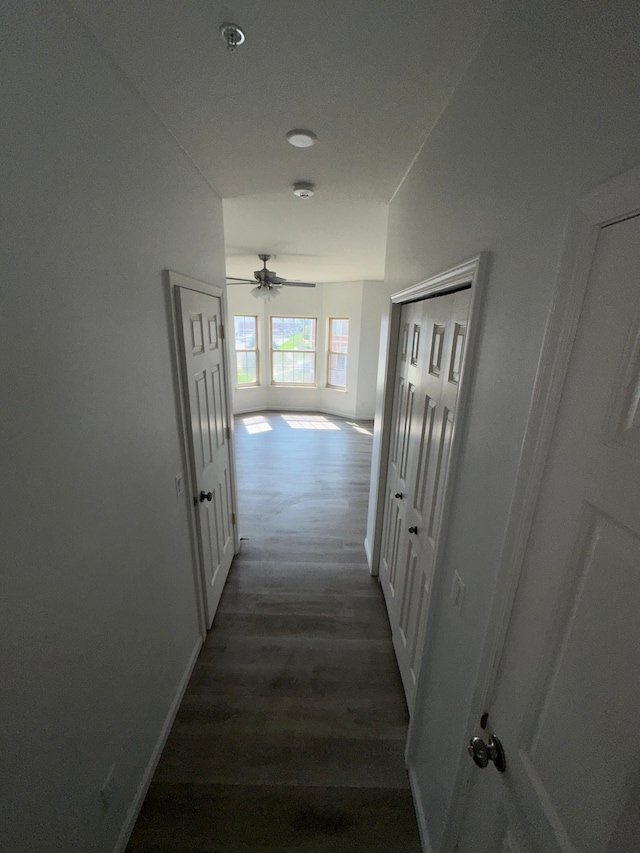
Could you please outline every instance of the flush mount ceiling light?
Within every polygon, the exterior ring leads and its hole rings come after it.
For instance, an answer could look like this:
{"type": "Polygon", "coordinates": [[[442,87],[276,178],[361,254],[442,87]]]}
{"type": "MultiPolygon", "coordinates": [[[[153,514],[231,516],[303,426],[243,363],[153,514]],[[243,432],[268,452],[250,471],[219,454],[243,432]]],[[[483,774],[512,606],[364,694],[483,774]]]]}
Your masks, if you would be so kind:
{"type": "Polygon", "coordinates": [[[311,147],[317,140],[317,136],[311,131],[303,129],[294,129],[289,131],[286,135],[288,142],[293,146],[301,148],[311,147]]]}
{"type": "Polygon", "coordinates": [[[221,37],[226,44],[228,52],[232,53],[236,52],[238,46],[242,45],[245,40],[245,33],[239,26],[229,23],[225,23],[220,28],[220,33],[221,37]]]}
{"type": "Polygon", "coordinates": [[[303,199],[307,199],[311,198],[314,194],[315,189],[315,185],[311,182],[302,182],[296,182],[293,186],[293,193],[298,197],[303,199]]]}

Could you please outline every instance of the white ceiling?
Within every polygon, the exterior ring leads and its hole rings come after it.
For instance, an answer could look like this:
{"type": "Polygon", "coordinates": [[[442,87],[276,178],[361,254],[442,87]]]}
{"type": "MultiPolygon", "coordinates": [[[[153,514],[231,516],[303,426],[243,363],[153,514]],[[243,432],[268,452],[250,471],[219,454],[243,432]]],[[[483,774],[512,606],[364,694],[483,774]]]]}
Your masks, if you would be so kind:
{"type": "Polygon", "coordinates": [[[255,255],[264,251],[278,256],[268,266],[285,277],[316,281],[336,281],[383,278],[387,206],[474,54],[499,0],[431,0],[241,0],[229,5],[210,0],[69,0],[103,48],[112,56],[223,200],[228,275],[246,277],[261,265],[255,255]],[[220,24],[231,21],[246,30],[246,43],[234,54],[228,53],[219,33],[220,24]],[[295,127],[309,128],[319,136],[315,147],[297,150],[286,142],[285,133],[295,127]],[[316,182],[316,195],[307,201],[295,198],[290,189],[296,179],[316,182]]]}

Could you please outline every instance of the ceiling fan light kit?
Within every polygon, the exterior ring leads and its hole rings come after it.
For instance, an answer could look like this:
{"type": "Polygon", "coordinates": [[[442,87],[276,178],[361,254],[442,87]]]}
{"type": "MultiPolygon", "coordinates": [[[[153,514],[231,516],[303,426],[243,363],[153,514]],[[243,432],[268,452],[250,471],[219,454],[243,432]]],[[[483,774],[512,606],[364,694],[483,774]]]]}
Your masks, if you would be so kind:
{"type": "Polygon", "coordinates": [[[293,193],[298,197],[303,199],[307,199],[311,198],[314,194],[315,186],[312,182],[301,181],[297,182],[293,185],[293,193]]]}
{"type": "Polygon", "coordinates": [[[264,285],[259,285],[250,291],[252,296],[257,299],[262,299],[266,302],[276,298],[280,295],[280,289],[279,287],[264,285]]]}

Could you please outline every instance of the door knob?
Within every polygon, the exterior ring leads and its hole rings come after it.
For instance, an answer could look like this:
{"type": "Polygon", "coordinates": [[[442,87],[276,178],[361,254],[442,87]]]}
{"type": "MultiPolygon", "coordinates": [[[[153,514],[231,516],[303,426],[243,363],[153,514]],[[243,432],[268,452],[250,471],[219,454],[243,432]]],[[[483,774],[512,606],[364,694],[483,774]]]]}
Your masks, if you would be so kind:
{"type": "Polygon", "coordinates": [[[408,532],[413,534],[417,534],[418,533],[418,529],[417,526],[412,526],[408,528],[408,532]]]}
{"type": "Polygon", "coordinates": [[[211,491],[208,492],[200,491],[199,499],[200,503],[204,502],[205,500],[210,501],[212,501],[212,496],[213,496],[211,491]]]}
{"type": "Polygon", "coordinates": [[[491,734],[486,744],[481,738],[477,737],[472,738],[468,747],[469,754],[477,765],[482,768],[486,767],[491,760],[499,772],[504,772],[506,768],[506,757],[501,743],[497,737],[491,734]]]}
{"type": "Polygon", "coordinates": [[[396,493],[395,494],[395,498],[399,499],[403,499],[403,494],[402,492],[398,492],[396,493]]]}

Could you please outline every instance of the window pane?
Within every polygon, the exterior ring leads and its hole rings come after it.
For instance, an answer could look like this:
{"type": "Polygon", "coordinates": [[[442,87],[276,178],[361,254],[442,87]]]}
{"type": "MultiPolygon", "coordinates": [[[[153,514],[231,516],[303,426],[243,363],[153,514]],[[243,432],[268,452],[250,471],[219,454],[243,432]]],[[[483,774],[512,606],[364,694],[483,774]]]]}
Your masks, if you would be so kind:
{"type": "Polygon", "coordinates": [[[346,353],[348,350],[348,319],[332,319],[330,326],[330,344],[329,348],[331,352],[337,352],[346,353]]]}
{"type": "Polygon", "coordinates": [[[316,318],[271,317],[272,383],[293,384],[315,384],[316,318]]]}
{"type": "Polygon", "coordinates": [[[346,356],[338,354],[330,354],[329,373],[329,384],[335,386],[342,387],[346,387],[346,356]]]}
{"type": "Polygon", "coordinates": [[[248,384],[257,384],[257,356],[255,351],[251,352],[242,351],[238,351],[236,355],[237,359],[237,385],[248,384]]]}
{"type": "Polygon", "coordinates": [[[272,338],[271,345],[272,349],[280,349],[284,341],[284,318],[273,317],[271,321],[272,338]]]}
{"type": "Polygon", "coordinates": [[[307,319],[304,322],[302,332],[302,349],[311,351],[315,350],[315,320],[307,319]]]}
{"type": "Polygon", "coordinates": [[[255,351],[246,353],[246,369],[247,383],[251,383],[253,384],[257,383],[257,355],[255,351]]]}
{"type": "Polygon", "coordinates": [[[284,360],[285,354],[281,352],[273,352],[273,381],[279,383],[285,382],[284,373],[284,360]]]}
{"type": "Polygon", "coordinates": [[[346,371],[347,361],[349,320],[345,318],[330,318],[329,324],[328,369],[327,384],[333,387],[346,388],[346,371]]]}
{"type": "Polygon", "coordinates": [[[256,316],[234,316],[235,346],[236,350],[249,349],[256,349],[256,316]]]}
{"type": "Polygon", "coordinates": [[[314,351],[316,339],[316,320],[312,318],[294,318],[272,317],[271,322],[271,345],[273,350],[306,351],[314,351]]]}
{"type": "Polygon", "coordinates": [[[234,330],[236,357],[236,381],[238,385],[258,384],[257,367],[258,363],[257,354],[257,317],[253,315],[234,315],[234,330]]]}

